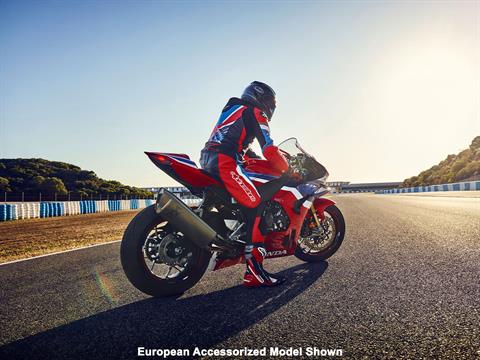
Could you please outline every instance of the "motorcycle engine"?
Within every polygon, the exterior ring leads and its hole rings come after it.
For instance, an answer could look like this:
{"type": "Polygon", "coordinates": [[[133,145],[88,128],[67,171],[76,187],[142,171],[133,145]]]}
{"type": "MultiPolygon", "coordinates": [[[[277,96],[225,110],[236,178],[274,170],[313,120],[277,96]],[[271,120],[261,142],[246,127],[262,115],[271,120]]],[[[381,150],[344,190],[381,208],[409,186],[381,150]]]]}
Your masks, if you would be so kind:
{"type": "Polygon", "coordinates": [[[259,225],[259,228],[262,234],[266,235],[267,234],[273,232],[285,231],[290,226],[290,220],[287,214],[283,208],[278,202],[274,201],[268,201],[264,210],[261,221],[259,225]]]}

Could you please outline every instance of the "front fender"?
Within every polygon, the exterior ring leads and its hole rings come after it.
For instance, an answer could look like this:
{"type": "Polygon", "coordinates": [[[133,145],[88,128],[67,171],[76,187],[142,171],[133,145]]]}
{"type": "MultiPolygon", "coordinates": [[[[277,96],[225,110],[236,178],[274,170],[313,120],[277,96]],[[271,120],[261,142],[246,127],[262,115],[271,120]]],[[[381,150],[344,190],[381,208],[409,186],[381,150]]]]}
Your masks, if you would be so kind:
{"type": "Polygon", "coordinates": [[[323,221],[325,217],[324,214],[325,209],[330,206],[336,204],[335,202],[329,199],[318,197],[320,198],[315,198],[313,201],[313,205],[315,208],[317,214],[321,219],[323,221]]]}

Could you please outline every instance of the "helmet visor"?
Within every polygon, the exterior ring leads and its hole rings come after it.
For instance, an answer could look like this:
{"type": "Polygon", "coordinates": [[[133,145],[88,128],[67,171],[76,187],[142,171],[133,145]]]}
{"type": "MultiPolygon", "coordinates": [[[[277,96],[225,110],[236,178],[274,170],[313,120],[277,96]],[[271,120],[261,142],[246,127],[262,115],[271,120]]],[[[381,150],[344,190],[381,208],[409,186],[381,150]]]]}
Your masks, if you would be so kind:
{"type": "Polygon", "coordinates": [[[276,108],[276,101],[275,97],[271,96],[266,96],[263,102],[265,107],[269,114],[269,115],[270,120],[273,115],[276,108]]]}

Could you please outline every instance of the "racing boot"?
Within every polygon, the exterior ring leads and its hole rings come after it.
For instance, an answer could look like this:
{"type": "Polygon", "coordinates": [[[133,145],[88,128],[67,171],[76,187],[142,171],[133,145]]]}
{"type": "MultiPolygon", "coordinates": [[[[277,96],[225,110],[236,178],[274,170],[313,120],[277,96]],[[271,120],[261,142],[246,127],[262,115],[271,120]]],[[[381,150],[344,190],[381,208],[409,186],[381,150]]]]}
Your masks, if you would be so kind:
{"type": "Polygon", "coordinates": [[[260,246],[247,245],[245,249],[245,256],[247,268],[245,273],[243,282],[244,286],[249,287],[267,287],[276,286],[282,284],[286,279],[280,276],[271,274],[266,271],[263,267],[263,261],[267,254],[266,249],[260,246]]]}

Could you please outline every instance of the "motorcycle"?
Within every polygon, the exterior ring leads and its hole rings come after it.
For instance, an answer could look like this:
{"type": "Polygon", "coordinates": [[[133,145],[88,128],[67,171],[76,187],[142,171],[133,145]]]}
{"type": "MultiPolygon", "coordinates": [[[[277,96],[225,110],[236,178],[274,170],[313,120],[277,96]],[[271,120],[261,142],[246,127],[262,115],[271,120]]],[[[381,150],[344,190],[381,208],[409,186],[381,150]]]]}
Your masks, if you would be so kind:
{"type": "MultiPolygon", "coordinates": [[[[139,212],[129,224],[121,242],[121,264],[128,279],[139,290],[147,294],[158,297],[181,294],[196,284],[208,269],[215,271],[244,262],[245,234],[245,217],[241,207],[227,192],[219,179],[200,168],[185,154],[145,152],[154,164],[170,176],[188,188],[191,193],[199,198],[199,205],[190,208],[179,198],[164,188],[160,189],[155,203],[139,212]]],[[[341,212],[332,200],[322,197],[331,191],[325,182],[329,174],[327,170],[300,146],[296,138],[290,138],[279,144],[278,148],[287,160],[292,171],[301,175],[301,183],[293,182],[291,177],[277,172],[269,166],[266,160],[250,159],[243,166],[244,172],[262,193],[262,201],[266,202],[259,226],[260,230],[265,237],[266,259],[293,255],[306,262],[320,262],[332,256],[341,246],[345,233],[345,222],[341,212]]]]}

